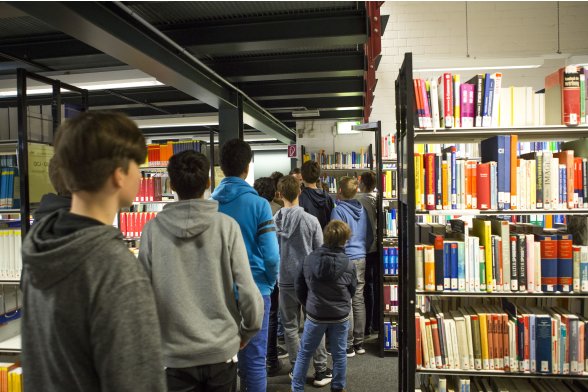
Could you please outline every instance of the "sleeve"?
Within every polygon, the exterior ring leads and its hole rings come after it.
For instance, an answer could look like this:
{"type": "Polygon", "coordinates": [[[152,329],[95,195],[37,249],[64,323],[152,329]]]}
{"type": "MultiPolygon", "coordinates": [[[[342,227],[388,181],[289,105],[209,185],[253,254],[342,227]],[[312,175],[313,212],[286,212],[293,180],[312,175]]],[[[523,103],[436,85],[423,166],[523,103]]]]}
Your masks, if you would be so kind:
{"type": "Polygon", "coordinates": [[[239,311],[241,315],[241,322],[239,328],[241,340],[247,342],[261,329],[264,312],[264,305],[262,296],[254,281],[248,259],[246,247],[237,222],[232,222],[232,227],[230,235],[230,259],[233,281],[239,293],[239,311]]]}
{"type": "Polygon", "coordinates": [[[275,224],[272,216],[271,209],[267,200],[260,198],[263,202],[259,217],[258,216],[257,234],[258,242],[264,263],[266,276],[269,286],[274,287],[277,278],[280,258],[275,224]]]}
{"type": "Polygon", "coordinates": [[[351,281],[348,287],[349,292],[352,298],[355,295],[357,287],[358,282],[357,281],[357,274],[355,265],[350,261],[349,262],[351,266],[351,270],[350,275],[351,273],[351,281]]]}
{"type": "Polygon", "coordinates": [[[338,208],[334,207],[331,213],[331,220],[343,220],[339,213],[338,208]]]}
{"type": "Polygon", "coordinates": [[[295,292],[298,300],[301,305],[305,307],[308,293],[308,287],[304,275],[304,262],[300,263],[298,274],[295,281],[295,292]]]}
{"type": "Polygon", "coordinates": [[[96,300],[97,304],[91,313],[90,328],[92,351],[96,371],[101,381],[101,391],[116,391],[127,392],[138,391],[161,392],[166,390],[160,327],[151,285],[139,268],[135,270],[136,277],[115,287],[104,285],[96,300]]]}
{"type": "Polygon", "coordinates": [[[322,246],[323,242],[323,232],[319,222],[317,218],[314,221],[315,230],[314,228],[313,238],[312,249],[315,250],[322,246]]]}

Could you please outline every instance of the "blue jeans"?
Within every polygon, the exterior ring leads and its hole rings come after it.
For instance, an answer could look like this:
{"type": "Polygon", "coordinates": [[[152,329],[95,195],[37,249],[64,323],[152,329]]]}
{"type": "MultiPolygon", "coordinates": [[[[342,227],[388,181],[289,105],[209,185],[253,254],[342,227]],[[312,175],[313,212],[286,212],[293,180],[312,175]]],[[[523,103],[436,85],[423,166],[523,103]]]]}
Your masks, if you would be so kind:
{"type": "Polygon", "coordinates": [[[310,361],[325,334],[328,330],[329,343],[331,351],[333,363],[333,379],[331,385],[331,389],[344,389],[346,384],[346,370],[347,358],[346,354],[347,344],[347,337],[349,322],[347,321],[340,323],[316,323],[307,318],[305,323],[303,335],[293,373],[292,388],[292,392],[303,392],[310,361]]]}
{"type": "Polygon", "coordinates": [[[239,375],[241,379],[241,391],[258,392],[265,392],[267,388],[266,356],[267,350],[268,332],[269,314],[271,306],[270,296],[263,296],[264,304],[264,316],[261,330],[252,338],[244,349],[239,352],[238,359],[239,375]]]}

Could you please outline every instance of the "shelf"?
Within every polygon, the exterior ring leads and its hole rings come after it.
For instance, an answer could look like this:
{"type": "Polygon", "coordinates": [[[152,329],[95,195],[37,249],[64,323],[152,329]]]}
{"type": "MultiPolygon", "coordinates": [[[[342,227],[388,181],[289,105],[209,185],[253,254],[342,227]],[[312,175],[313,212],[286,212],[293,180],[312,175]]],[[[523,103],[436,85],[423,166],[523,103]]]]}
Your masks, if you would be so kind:
{"type": "Polygon", "coordinates": [[[139,241],[140,239],[140,237],[124,237],[123,240],[126,241],[139,241]]]}
{"type": "Polygon", "coordinates": [[[486,298],[490,297],[503,298],[533,298],[531,297],[540,298],[588,298],[588,293],[569,293],[557,292],[547,293],[543,292],[539,293],[533,292],[496,292],[498,291],[490,292],[454,292],[452,291],[436,292],[423,291],[419,290],[414,294],[424,296],[434,296],[457,297],[479,297],[486,298]]]}
{"type": "Polygon", "coordinates": [[[21,210],[19,209],[0,209],[0,214],[12,214],[16,213],[20,214],[21,210]]]}
{"type": "Polygon", "coordinates": [[[398,160],[396,159],[382,159],[382,163],[384,164],[389,163],[397,163],[398,160]]]}
{"type": "Polygon", "coordinates": [[[398,198],[387,198],[383,197],[383,200],[386,201],[398,201],[398,198]]]}
{"type": "Polygon", "coordinates": [[[398,279],[398,275],[394,275],[384,274],[383,277],[389,279],[398,279]]]}
{"type": "Polygon", "coordinates": [[[3,341],[1,342],[0,343],[0,353],[20,353],[21,351],[22,344],[21,343],[21,335],[18,335],[3,341]]]}
{"type": "Polygon", "coordinates": [[[397,312],[389,312],[385,311],[382,313],[386,316],[393,316],[398,317],[399,315],[399,313],[397,312]]]}
{"type": "Polygon", "coordinates": [[[20,279],[0,279],[0,285],[20,285],[20,279]]]}
{"type": "Polygon", "coordinates": [[[561,125],[559,126],[526,127],[506,128],[465,128],[449,129],[427,130],[415,130],[414,135],[415,144],[436,143],[474,143],[496,135],[509,135],[513,134],[519,136],[519,141],[532,140],[539,140],[543,141],[550,140],[560,141],[586,137],[588,130],[588,126],[569,127],[561,125]]]}
{"type": "Polygon", "coordinates": [[[168,200],[164,201],[135,201],[132,203],[133,205],[150,204],[165,204],[175,201],[173,200],[168,200]]]}
{"type": "Polygon", "coordinates": [[[391,239],[398,239],[398,236],[389,236],[387,235],[383,237],[384,240],[391,239]]]}
{"type": "Polygon", "coordinates": [[[416,369],[416,373],[436,375],[453,375],[466,377],[470,376],[489,377],[494,377],[498,376],[502,377],[519,378],[529,378],[562,379],[586,379],[588,375],[586,372],[580,375],[560,374],[548,374],[524,372],[506,372],[498,370],[474,370],[470,371],[466,370],[442,369],[416,369]]]}
{"type": "Polygon", "coordinates": [[[159,170],[164,169],[162,170],[167,170],[167,166],[140,166],[139,169],[142,170],[159,170]]]}
{"type": "Polygon", "coordinates": [[[358,171],[373,170],[368,167],[366,168],[358,168],[340,169],[331,169],[321,168],[321,171],[336,171],[345,172],[354,171],[358,171]]]}
{"type": "Polygon", "coordinates": [[[418,215],[431,215],[436,216],[459,215],[502,215],[506,216],[517,215],[544,215],[548,214],[553,215],[588,215],[588,209],[580,208],[574,208],[576,209],[538,210],[537,209],[531,210],[480,210],[474,209],[452,210],[418,210],[414,213],[418,215]]]}

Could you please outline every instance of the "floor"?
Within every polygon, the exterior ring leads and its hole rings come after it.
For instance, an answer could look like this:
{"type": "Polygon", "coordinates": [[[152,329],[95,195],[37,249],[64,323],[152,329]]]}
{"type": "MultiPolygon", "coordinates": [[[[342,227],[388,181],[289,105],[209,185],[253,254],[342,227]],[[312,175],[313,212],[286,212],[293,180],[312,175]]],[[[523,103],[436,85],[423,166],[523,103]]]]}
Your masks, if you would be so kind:
{"type": "MultiPolygon", "coordinates": [[[[377,335],[374,335],[365,341],[366,354],[348,358],[347,379],[347,386],[346,391],[353,392],[382,391],[397,391],[398,387],[398,361],[397,357],[387,356],[381,359],[378,355],[377,335]]],[[[288,392],[290,389],[290,380],[288,374],[290,367],[287,358],[281,361],[284,366],[279,375],[275,377],[268,378],[268,392],[288,392]]],[[[313,375],[311,366],[308,374],[309,376],[305,391],[330,391],[329,386],[317,388],[311,385],[313,375]]]]}

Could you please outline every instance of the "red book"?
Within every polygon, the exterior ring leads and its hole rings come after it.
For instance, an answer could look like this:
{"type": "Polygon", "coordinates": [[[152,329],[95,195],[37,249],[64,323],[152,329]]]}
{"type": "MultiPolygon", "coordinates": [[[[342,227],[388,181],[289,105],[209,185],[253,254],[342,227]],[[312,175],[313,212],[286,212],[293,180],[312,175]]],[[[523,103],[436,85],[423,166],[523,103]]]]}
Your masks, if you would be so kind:
{"type": "Polygon", "coordinates": [[[383,294],[384,302],[384,307],[386,312],[391,312],[391,300],[390,302],[391,294],[391,286],[389,285],[384,285],[384,296],[383,294]]]}
{"type": "Polygon", "coordinates": [[[466,208],[471,210],[472,206],[472,183],[473,179],[472,174],[472,167],[473,161],[466,161],[465,164],[465,186],[466,204],[466,208]]]}
{"type": "Polygon", "coordinates": [[[495,365],[494,360],[495,356],[494,337],[494,324],[492,321],[492,314],[488,311],[487,318],[487,324],[488,338],[487,336],[488,344],[488,354],[489,360],[490,370],[495,370],[495,365]]]}
{"type": "Polygon", "coordinates": [[[422,368],[422,345],[421,340],[420,319],[421,315],[417,314],[415,316],[415,326],[416,332],[415,330],[416,340],[416,367],[418,368],[422,368]]]}
{"type": "Polygon", "coordinates": [[[508,316],[506,313],[502,313],[501,315],[502,323],[501,321],[502,328],[503,346],[504,368],[505,371],[510,371],[510,363],[509,359],[511,355],[509,348],[510,348],[509,344],[508,325],[508,316]]]}
{"type": "Polygon", "coordinates": [[[524,361],[525,371],[529,371],[530,369],[530,337],[529,318],[529,314],[523,314],[524,326],[524,353],[523,357],[524,361]]]}
{"type": "Polygon", "coordinates": [[[153,177],[148,177],[147,180],[148,200],[149,201],[153,201],[155,200],[155,196],[154,179],[153,177]]]}
{"type": "Polygon", "coordinates": [[[574,150],[567,150],[553,155],[559,157],[559,163],[566,166],[566,174],[567,178],[566,182],[567,192],[567,208],[574,208],[574,186],[575,182],[574,159],[574,150]]]}
{"type": "Polygon", "coordinates": [[[502,333],[502,318],[496,313],[492,313],[492,321],[494,324],[494,336],[495,358],[495,370],[504,370],[503,364],[501,367],[503,360],[503,349],[502,344],[503,340],[502,333]]]}
{"type": "Polygon", "coordinates": [[[147,201],[145,200],[146,190],[146,178],[142,176],[140,184],[139,197],[139,201],[142,202],[147,201]]]}
{"type": "Polygon", "coordinates": [[[477,185],[478,181],[478,166],[477,162],[473,161],[473,164],[471,170],[472,182],[471,180],[472,196],[472,209],[477,209],[478,207],[477,185]]]}
{"type": "Polygon", "coordinates": [[[580,88],[580,78],[577,66],[567,66],[547,76],[545,80],[546,122],[549,125],[560,125],[575,126],[581,124],[581,106],[580,101],[581,97],[580,88]]]}
{"type": "Polygon", "coordinates": [[[435,196],[436,188],[436,182],[435,173],[436,175],[435,165],[436,153],[427,153],[424,155],[425,173],[426,180],[425,189],[425,201],[427,210],[435,210],[436,206],[435,196]]]}
{"type": "Polygon", "coordinates": [[[490,194],[490,163],[482,163],[477,166],[477,197],[478,209],[485,210],[490,209],[490,201],[491,203],[490,194]]]}
{"type": "Polygon", "coordinates": [[[440,346],[440,342],[438,328],[438,323],[435,317],[430,317],[433,346],[435,358],[435,364],[438,369],[442,368],[441,351],[440,346]]]}
{"type": "Polygon", "coordinates": [[[453,79],[451,73],[443,73],[443,95],[444,93],[443,102],[443,108],[439,109],[444,111],[445,127],[449,128],[453,127],[453,110],[454,106],[453,99],[453,79]]]}
{"type": "Polygon", "coordinates": [[[420,128],[424,128],[424,107],[422,104],[421,92],[420,83],[420,79],[414,79],[413,81],[414,87],[415,103],[417,111],[418,123],[418,127],[420,128]]]}
{"type": "Polygon", "coordinates": [[[125,212],[123,212],[119,214],[119,226],[121,233],[122,231],[123,236],[127,236],[127,216],[126,218],[127,213],[125,212]]]}
{"type": "Polygon", "coordinates": [[[141,228],[140,223],[140,213],[136,212],[134,214],[133,212],[134,218],[134,237],[140,237],[141,231],[140,233],[141,228]]]}

